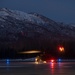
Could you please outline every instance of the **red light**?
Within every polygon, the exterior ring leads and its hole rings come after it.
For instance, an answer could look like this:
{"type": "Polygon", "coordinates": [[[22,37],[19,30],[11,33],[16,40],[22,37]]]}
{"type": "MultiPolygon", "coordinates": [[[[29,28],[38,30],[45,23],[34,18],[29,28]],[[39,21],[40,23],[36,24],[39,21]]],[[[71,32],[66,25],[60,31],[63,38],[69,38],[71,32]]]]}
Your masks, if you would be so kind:
{"type": "Polygon", "coordinates": [[[53,63],[54,61],[52,58],[51,62],[53,63]]]}

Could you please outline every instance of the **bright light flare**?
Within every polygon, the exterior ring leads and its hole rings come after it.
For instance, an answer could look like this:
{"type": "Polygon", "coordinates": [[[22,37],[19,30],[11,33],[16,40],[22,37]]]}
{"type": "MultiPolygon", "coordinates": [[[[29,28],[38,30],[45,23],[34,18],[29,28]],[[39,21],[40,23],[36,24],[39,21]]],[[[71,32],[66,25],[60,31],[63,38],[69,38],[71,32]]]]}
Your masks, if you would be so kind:
{"type": "Polygon", "coordinates": [[[54,61],[52,58],[51,62],[53,63],[54,61]]]}
{"type": "Polygon", "coordinates": [[[35,61],[35,64],[39,64],[40,63],[35,61]]]}
{"type": "Polygon", "coordinates": [[[45,61],[43,61],[43,63],[48,63],[45,61]]]}
{"type": "Polygon", "coordinates": [[[40,53],[40,51],[32,50],[33,51],[29,51],[19,52],[21,54],[31,54],[36,53],[40,53]]]}
{"type": "Polygon", "coordinates": [[[35,62],[37,62],[37,60],[39,59],[35,58],[35,62]]]}
{"type": "Polygon", "coordinates": [[[64,51],[64,47],[60,46],[59,49],[60,52],[63,52],[64,51]]]}
{"type": "Polygon", "coordinates": [[[61,62],[63,60],[59,59],[58,58],[58,62],[61,62]]]}

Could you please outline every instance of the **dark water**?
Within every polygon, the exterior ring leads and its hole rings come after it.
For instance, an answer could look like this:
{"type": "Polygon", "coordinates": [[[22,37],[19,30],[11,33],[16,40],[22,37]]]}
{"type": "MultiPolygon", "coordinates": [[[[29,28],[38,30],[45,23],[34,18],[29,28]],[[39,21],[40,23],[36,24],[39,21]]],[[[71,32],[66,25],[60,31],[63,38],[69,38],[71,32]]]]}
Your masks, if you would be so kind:
{"type": "Polygon", "coordinates": [[[0,75],[75,75],[75,62],[62,62],[54,63],[40,64],[36,64],[33,62],[10,62],[4,63],[6,62],[0,62],[0,75]]]}

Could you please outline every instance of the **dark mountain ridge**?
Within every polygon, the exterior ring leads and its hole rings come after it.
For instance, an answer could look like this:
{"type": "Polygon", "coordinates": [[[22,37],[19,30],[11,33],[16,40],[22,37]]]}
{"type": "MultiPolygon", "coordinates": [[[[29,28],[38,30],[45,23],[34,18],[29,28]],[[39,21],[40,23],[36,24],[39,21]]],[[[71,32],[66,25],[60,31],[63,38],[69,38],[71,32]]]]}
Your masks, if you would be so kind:
{"type": "Polygon", "coordinates": [[[46,51],[47,49],[47,52],[52,50],[55,50],[58,45],[62,45],[66,47],[67,47],[68,50],[69,48],[69,44],[71,47],[71,44],[74,48],[75,40],[75,25],[69,25],[69,24],[67,25],[62,23],[58,23],[48,18],[46,18],[46,17],[36,13],[25,13],[20,11],[12,10],[5,8],[1,8],[0,11],[0,50],[6,50],[6,49],[19,51],[23,51],[35,49],[46,51]]]}

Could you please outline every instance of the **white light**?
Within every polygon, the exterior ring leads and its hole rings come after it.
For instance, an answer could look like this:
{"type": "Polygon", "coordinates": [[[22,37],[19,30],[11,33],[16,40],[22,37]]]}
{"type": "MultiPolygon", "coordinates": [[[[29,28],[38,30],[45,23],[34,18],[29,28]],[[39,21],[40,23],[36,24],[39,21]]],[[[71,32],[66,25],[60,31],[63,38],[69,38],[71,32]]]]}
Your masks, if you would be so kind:
{"type": "Polygon", "coordinates": [[[46,61],[43,61],[43,63],[46,63],[46,61]]]}
{"type": "Polygon", "coordinates": [[[35,64],[39,64],[40,63],[35,61],[35,64]]]}
{"type": "Polygon", "coordinates": [[[18,53],[25,54],[29,54],[36,53],[40,53],[40,51],[35,51],[37,50],[33,51],[35,50],[31,51],[27,51],[21,52],[18,53]]]}

